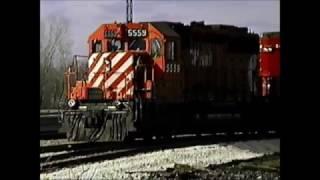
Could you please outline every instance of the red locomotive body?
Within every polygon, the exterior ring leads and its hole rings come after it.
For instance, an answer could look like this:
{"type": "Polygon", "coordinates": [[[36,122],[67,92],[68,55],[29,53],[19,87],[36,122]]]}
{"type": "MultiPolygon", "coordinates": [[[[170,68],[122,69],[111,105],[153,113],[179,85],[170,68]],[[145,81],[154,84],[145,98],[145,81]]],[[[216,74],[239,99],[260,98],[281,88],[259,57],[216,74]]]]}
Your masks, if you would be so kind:
{"type": "MultiPolygon", "coordinates": [[[[217,121],[217,118],[231,112],[231,119],[235,118],[235,107],[241,104],[250,102],[255,95],[256,67],[259,50],[259,35],[248,32],[247,28],[223,25],[207,25],[193,22],[189,25],[170,22],[142,22],[125,24],[117,23],[101,25],[88,39],[89,49],[89,55],[85,74],[80,72],[77,61],[71,66],[65,74],[68,103],[69,107],[64,113],[64,124],[69,139],[94,141],[98,140],[109,141],[121,141],[132,133],[144,136],[148,136],[192,132],[210,132],[220,128],[229,128],[230,121],[217,121]]],[[[240,125],[242,121],[235,121],[240,125]]]]}
{"type": "MultiPolygon", "coordinates": [[[[151,91],[152,85],[152,79],[154,76],[153,62],[146,53],[148,48],[145,43],[148,30],[148,26],[141,24],[130,24],[127,28],[124,24],[105,24],[99,27],[88,39],[89,47],[89,56],[87,68],[86,77],[77,83],[73,89],[69,88],[67,97],[76,101],[87,101],[93,98],[100,101],[131,100],[133,97],[133,92],[135,88],[151,91]],[[128,31],[139,32],[139,39],[129,39],[125,33],[126,28],[128,31]],[[146,75],[136,72],[141,72],[147,74],[146,75]],[[138,80],[134,82],[134,78],[138,80]]],[[[74,74],[70,73],[67,73],[67,80],[74,74]]],[[[146,98],[152,97],[147,93],[145,93],[146,98]]]]}
{"type": "Polygon", "coordinates": [[[264,96],[280,96],[280,33],[274,32],[272,33],[264,33],[261,39],[260,40],[260,70],[259,75],[261,78],[261,95],[264,96]]]}

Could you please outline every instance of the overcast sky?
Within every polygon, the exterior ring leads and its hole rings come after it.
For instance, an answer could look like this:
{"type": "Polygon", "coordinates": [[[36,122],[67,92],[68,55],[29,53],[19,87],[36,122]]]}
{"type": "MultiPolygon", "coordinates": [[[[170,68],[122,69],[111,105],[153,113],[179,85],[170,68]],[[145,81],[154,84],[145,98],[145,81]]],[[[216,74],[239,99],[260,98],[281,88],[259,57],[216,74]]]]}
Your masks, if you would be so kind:
{"type": "MultiPolygon", "coordinates": [[[[133,21],[170,21],[181,22],[188,24],[192,21],[205,21],[206,24],[229,24],[239,26],[244,26],[248,27],[254,31],[260,33],[270,31],[280,31],[280,0],[133,0],[133,21]]],[[[102,23],[119,22],[126,22],[126,0],[41,0],[40,18],[44,18],[51,15],[56,16],[62,16],[70,22],[71,39],[73,40],[73,54],[87,54],[88,50],[87,41],[88,36],[98,28],[102,23]]]]}

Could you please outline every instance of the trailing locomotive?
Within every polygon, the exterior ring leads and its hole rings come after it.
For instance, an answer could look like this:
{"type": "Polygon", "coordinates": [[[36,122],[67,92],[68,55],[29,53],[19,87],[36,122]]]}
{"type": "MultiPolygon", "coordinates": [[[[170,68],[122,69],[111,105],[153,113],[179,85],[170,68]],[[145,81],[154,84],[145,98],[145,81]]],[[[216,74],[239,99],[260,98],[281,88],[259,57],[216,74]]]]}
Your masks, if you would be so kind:
{"type": "Polygon", "coordinates": [[[267,32],[269,33],[264,33],[261,39],[260,40],[260,66],[259,70],[260,84],[260,89],[261,96],[266,97],[272,97],[272,98],[281,96],[280,95],[280,33],[278,32],[267,32]]]}
{"type": "Polygon", "coordinates": [[[85,71],[79,70],[80,63],[75,59],[73,64],[69,67],[65,74],[65,89],[69,107],[63,112],[63,126],[67,132],[67,136],[70,140],[105,141],[122,141],[129,137],[140,136],[147,138],[154,136],[167,136],[173,134],[215,132],[221,130],[235,130],[239,128],[253,128],[244,125],[248,110],[248,104],[252,104],[257,96],[258,73],[257,68],[259,52],[259,34],[250,33],[247,28],[224,25],[206,25],[202,22],[193,22],[189,25],[170,22],[143,22],[122,24],[120,23],[102,24],[88,39],[89,49],[89,55],[85,71]]]}

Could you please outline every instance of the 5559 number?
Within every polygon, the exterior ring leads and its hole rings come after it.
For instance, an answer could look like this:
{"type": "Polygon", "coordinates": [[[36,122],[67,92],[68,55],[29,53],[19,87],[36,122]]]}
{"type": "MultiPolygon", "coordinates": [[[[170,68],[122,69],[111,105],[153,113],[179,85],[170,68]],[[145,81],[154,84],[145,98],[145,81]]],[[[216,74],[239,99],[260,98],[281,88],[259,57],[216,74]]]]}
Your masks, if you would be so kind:
{"type": "Polygon", "coordinates": [[[128,29],[127,33],[128,31],[128,37],[143,37],[147,36],[147,30],[145,29],[128,29]]]}
{"type": "Polygon", "coordinates": [[[169,73],[179,73],[180,71],[180,64],[166,64],[166,66],[165,71],[169,73]]]}

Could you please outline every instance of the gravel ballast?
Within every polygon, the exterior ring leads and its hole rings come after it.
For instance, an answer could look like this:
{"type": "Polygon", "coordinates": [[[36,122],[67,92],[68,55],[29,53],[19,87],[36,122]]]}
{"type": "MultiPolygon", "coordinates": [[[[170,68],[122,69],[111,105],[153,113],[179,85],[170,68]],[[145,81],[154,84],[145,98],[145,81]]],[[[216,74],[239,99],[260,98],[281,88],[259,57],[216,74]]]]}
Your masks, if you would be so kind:
{"type": "Polygon", "coordinates": [[[224,143],[208,145],[194,146],[183,148],[178,148],[147,153],[143,153],[128,157],[124,157],[112,160],[106,160],[101,162],[85,164],[71,168],[66,168],[50,173],[46,173],[40,174],[41,179],[86,179],[90,178],[95,179],[134,179],[151,178],[155,171],[166,171],[167,169],[174,168],[177,164],[182,165],[186,165],[198,169],[204,169],[212,165],[227,163],[236,160],[243,160],[257,157],[261,157],[266,154],[271,154],[275,152],[280,152],[280,139],[273,139],[271,140],[248,141],[242,142],[228,143],[224,143]]]}

